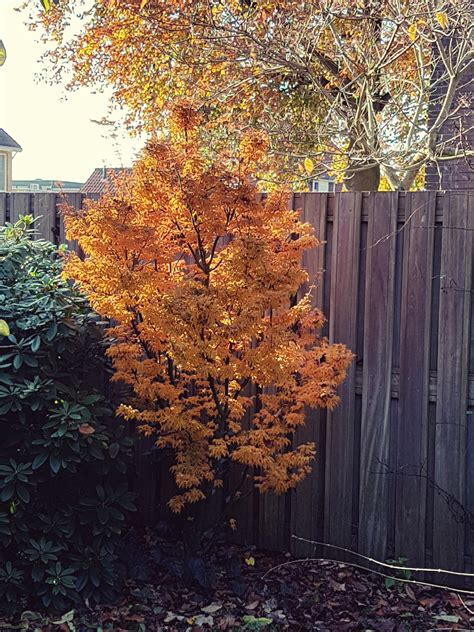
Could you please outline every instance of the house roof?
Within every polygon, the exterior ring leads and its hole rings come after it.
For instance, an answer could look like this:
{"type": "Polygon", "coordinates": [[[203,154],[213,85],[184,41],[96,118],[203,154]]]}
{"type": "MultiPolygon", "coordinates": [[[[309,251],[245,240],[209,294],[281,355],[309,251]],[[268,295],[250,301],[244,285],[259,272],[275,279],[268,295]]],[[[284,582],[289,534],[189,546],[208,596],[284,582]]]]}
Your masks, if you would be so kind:
{"type": "Polygon", "coordinates": [[[80,182],[57,180],[53,179],[49,180],[37,178],[35,179],[31,179],[13,180],[12,183],[13,190],[35,190],[36,188],[47,191],[51,191],[55,190],[76,192],[80,190],[82,183],[80,182]]]}
{"type": "Polygon", "coordinates": [[[21,147],[4,129],[0,128],[0,147],[11,149],[13,151],[22,151],[21,147]]]}
{"type": "Polygon", "coordinates": [[[101,194],[106,190],[111,188],[113,177],[111,179],[111,176],[131,171],[129,168],[109,168],[103,167],[94,169],[94,170],[87,180],[81,187],[80,192],[87,194],[101,194]]]}

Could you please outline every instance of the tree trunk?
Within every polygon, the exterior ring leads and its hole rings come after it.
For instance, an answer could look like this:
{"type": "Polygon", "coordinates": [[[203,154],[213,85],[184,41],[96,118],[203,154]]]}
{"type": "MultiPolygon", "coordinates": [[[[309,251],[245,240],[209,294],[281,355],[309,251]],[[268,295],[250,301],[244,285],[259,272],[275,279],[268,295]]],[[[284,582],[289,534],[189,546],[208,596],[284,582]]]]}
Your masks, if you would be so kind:
{"type": "Polygon", "coordinates": [[[361,192],[366,191],[377,191],[379,187],[381,174],[380,166],[375,164],[365,167],[359,163],[359,164],[353,166],[355,170],[351,170],[350,165],[347,170],[344,180],[344,184],[348,191],[357,191],[361,192]]]}

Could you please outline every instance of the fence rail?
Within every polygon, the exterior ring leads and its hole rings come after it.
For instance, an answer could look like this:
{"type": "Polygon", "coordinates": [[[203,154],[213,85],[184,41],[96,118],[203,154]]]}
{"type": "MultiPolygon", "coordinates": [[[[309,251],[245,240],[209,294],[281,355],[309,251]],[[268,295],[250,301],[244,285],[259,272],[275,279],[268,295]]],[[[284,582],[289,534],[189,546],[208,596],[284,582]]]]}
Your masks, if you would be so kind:
{"type": "MultiPolygon", "coordinates": [[[[308,411],[308,424],[295,436],[295,441],[315,440],[318,452],[312,474],[294,491],[284,496],[245,496],[235,513],[240,537],[266,548],[290,550],[298,554],[315,554],[314,547],[292,536],[345,547],[382,560],[403,555],[413,564],[472,571],[474,562],[474,457],[474,380],[474,289],[473,284],[474,192],[455,192],[294,194],[293,204],[314,227],[323,245],[305,254],[304,263],[316,288],[314,302],[327,316],[326,332],[331,339],[349,345],[356,357],[341,391],[341,404],[334,412],[308,411]]],[[[0,222],[13,221],[26,211],[39,218],[39,234],[58,243],[66,239],[57,206],[64,198],[52,193],[0,194],[0,222]]],[[[137,484],[140,490],[140,508],[143,519],[152,523],[162,512],[171,486],[164,467],[157,465],[145,439],[137,463],[137,484]]],[[[66,195],[69,202],[79,208],[84,200],[80,194],[66,195]]]]}

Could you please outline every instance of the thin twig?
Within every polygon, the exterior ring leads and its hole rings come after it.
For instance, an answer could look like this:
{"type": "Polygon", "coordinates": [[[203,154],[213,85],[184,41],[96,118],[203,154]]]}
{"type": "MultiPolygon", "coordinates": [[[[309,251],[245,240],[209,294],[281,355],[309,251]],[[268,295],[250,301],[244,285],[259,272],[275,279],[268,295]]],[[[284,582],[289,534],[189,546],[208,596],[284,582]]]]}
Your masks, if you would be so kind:
{"type": "Polygon", "coordinates": [[[444,573],[446,574],[465,577],[474,577],[474,573],[467,573],[442,569],[401,566],[388,563],[389,562],[383,562],[347,548],[327,543],[311,540],[294,535],[291,535],[293,539],[313,545],[325,546],[351,554],[383,567],[398,570],[404,570],[414,572],[444,573]]]}
{"type": "MultiPolygon", "coordinates": [[[[328,558],[300,558],[302,559],[292,560],[282,563],[271,568],[261,577],[264,579],[272,572],[284,567],[300,563],[315,563],[328,562],[340,565],[341,566],[348,566],[384,577],[399,582],[429,587],[462,594],[474,596],[474,591],[464,590],[439,584],[436,584],[428,582],[397,577],[378,571],[367,568],[359,564],[352,562],[342,562],[339,560],[328,558]]],[[[398,570],[404,570],[404,567],[394,567],[398,570]]]]}

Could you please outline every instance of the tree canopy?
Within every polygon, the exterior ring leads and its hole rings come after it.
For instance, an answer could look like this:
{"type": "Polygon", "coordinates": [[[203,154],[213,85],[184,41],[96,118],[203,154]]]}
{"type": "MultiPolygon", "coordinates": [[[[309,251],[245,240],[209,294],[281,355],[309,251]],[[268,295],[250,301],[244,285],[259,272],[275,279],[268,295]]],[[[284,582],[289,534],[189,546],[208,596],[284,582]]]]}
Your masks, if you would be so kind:
{"type": "Polygon", "coordinates": [[[348,189],[378,189],[381,173],[392,188],[408,188],[427,161],[445,161],[473,155],[466,143],[469,132],[463,124],[460,90],[472,77],[473,57],[471,41],[474,18],[471,0],[285,0],[131,0],[59,0],[39,15],[56,43],[49,54],[56,72],[73,68],[72,86],[103,82],[113,87],[115,100],[128,108],[130,124],[153,133],[166,127],[170,104],[179,96],[192,95],[218,131],[223,122],[239,130],[254,126],[267,131],[277,163],[278,180],[316,176],[328,170],[345,175],[348,189]],[[79,31],[72,37],[69,26],[76,13],[82,17],[79,31]],[[442,133],[450,120],[449,134],[442,133]]]}

